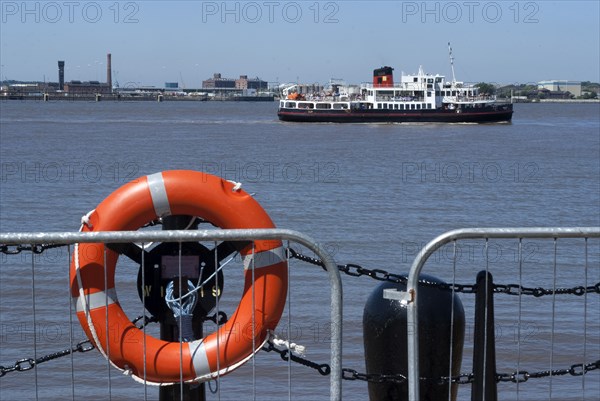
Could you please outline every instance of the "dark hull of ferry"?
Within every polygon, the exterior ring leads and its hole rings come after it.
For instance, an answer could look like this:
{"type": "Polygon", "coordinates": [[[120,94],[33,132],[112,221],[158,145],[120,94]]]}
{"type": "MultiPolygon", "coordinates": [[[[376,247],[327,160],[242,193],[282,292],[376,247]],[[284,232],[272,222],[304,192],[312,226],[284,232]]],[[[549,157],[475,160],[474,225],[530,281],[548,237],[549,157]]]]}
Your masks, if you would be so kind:
{"type": "Polygon", "coordinates": [[[378,110],[328,110],[306,109],[279,109],[278,114],[279,119],[283,121],[302,122],[360,123],[417,123],[422,122],[445,123],[486,123],[507,122],[511,121],[513,112],[512,105],[504,105],[502,106],[481,108],[470,110],[462,110],[458,112],[454,110],[416,110],[412,111],[378,110]]]}

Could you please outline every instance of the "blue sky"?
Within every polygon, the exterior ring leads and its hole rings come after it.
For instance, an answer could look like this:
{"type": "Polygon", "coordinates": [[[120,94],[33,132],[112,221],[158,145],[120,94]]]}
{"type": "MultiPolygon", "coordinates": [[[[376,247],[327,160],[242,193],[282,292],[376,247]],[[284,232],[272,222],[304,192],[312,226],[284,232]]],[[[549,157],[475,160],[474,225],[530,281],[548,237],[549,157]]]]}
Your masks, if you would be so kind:
{"type": "Polygon", "coordinates": [[[0,53],[1,77],[9,79],[57,81],[57,60],[66,60],[66,81],[74,79],[105,81],[106,53],[112,53],[113,78],[122,86],[137,84],[163,86],[165,82],[175,81],[186,87],[197,87],[215,72],[235,78],[243,74],[277,82],[326,82],[331,78],[341,78],[352,84],[368,81],[374,68],[386,65],[394,66],[396,74],[416,72],[421,64],[426,72],[450,75],[447,42],[452,43],[457,79],[469,82],[528,83],[551,79],[600,81],[600,2],[596,1],[317,1],[82,1],[70,0],[26,2],[1,0],[0,53]]]}

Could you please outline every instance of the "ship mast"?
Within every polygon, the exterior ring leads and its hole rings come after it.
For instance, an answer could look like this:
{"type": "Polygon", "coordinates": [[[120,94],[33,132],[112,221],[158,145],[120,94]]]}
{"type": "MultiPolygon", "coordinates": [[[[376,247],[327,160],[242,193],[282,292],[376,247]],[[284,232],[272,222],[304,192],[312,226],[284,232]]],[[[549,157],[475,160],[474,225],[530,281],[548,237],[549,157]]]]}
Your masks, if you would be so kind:
{"type": "Polygon", "coordinates": [[[452,54],[452,49],[450,43],[451,42],[448,42],[449,56],[452,73],[452,79],[453,77],[452,84],[454,84],[456,83],[454,65],[454,58],[452,54]]]}

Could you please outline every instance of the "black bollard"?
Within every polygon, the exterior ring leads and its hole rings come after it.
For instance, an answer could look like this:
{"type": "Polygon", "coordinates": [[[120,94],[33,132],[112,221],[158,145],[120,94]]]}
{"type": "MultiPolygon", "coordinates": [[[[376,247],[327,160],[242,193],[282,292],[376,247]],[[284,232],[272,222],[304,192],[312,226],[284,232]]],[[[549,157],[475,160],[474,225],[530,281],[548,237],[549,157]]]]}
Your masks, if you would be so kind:
{"type": "MultiPolygon", "coordinates": [[[[451,366],[453,376],[460,374],[464,336],[465,319],[463,306],[458,296],[454,294],[454,319],[452,323],[452,291],[434,286],[419,284],[417,297],[419,316],[419,345],[420,377],[424,377],[436,379],[449,376],[451,366]]],[[[373,291],[366,304],[363,316],[363,331],[367,374],[400,374],[407,376],[408,371],[407,332],[407,318],[406,307],[396,300],[383,299],[383,290],[391,288],[406,292],[406,285],[384,282],[373,291]]],[[[387,381],[382,383],[368,382],[370,401],[401,401],[408,400],[408,381],[398,382],[387,381]]],[[[420,382],[420,400],[448,400],[450,391],[452,400],[456,400],[458,384],[440,384],[435,379],[420,382]]],[[[432,276],[422,275],[419,279],[434,283],[443,283],[432,276]]]]}
{"type": "Polygon", "coordinates": [[[473,369],[474,376],[472,385],[471,398],[472,401],[497,401],[496,365],[495,344],[495,331],[494,316],[493,293],[493,278],[490,272],[480,271],[477,276],[475,307],[474,332],[473,369]]]}

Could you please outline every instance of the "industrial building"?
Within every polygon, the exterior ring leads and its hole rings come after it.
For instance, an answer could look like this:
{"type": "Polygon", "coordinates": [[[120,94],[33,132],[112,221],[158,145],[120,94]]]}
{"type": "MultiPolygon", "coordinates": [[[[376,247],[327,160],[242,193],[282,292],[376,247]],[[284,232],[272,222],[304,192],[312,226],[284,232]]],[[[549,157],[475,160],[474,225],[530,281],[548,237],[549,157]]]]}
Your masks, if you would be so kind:
{"type": "Polygon", "coordinates": [[[268,90],[268,82],[264,81],[257,77],[255,78],[250,78],[246,75],[240,75],[239,79],[227,78],[222,77],[221,73],[215,73],[212,78],[202,81],[202,89],[232,89],[245,90],[249,89],[257,91],[264,91],[268,90]]]}
{"type": "Polygon", "coordinates": [[[236,83],[234,79],[228,78],[223,78],[220,73],[215,73],[212,78],[202,81],[202,89],[225,89],[229,88],[231,89],[235,89],[236,83]]]}
{"type": "Polygon", "coordinates": [[[112,88],[106,83],[101,83],[97,81],[82,82],[82,81],[73,80],[64,84],[64,92],[74,95],[104,94],[112,94],[112,88]]]}
{"type": "Polygon", "coordinates": [[[264,91],[268,90],[268,82],[262,80],[257,77],[249,79],[247,75],[240,75],[240,78],[235,81],[235,85],[236,89],[243,89],[241,90],[249,89],[253,89],[257,91],[264,91]]]}
{"type": "Polygon", "coordinates": [[[538,82],[538,90],[547,90],[551,92],[568,92],[572,95],[579,98],[582,94],[581,83],[580,81],[558,80],[549,80],[547,81],[542,81],[538,82]]]}
{"type": "Polygon", "coordinates": [[[71,95],[81,95],[100,94],[105,95],[113,93],[112,84],[112,75],[111,56],[110,52],[107,56],[107,68],[106,75],[107,79],[105,83],[102,83],[98,81],[90,81],[84,82],[77,80],[72,80],[69,82],[65,82],[65,78],[64,74],[65,68],[65,61],[58,61],[59,89],[71,95]]]}

